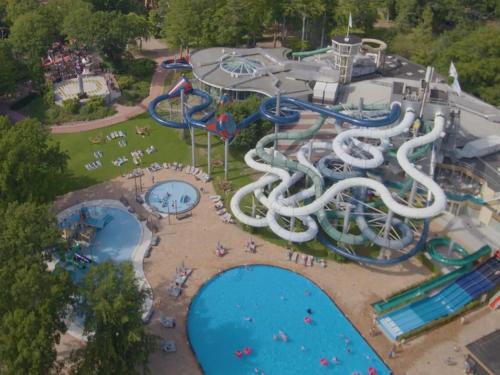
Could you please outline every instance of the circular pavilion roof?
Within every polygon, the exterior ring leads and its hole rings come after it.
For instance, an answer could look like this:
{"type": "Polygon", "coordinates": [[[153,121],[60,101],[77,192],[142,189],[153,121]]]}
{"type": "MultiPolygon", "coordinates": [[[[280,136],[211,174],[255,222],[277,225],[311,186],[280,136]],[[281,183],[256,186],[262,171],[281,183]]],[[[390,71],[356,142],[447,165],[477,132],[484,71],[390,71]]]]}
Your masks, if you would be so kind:
{"type": "Polygon", "coordinates": [[[231,56],[224,60],[220,64],[220,68],[227,73],[233,76],[247,76],[256,75],[257,71],[263,68],[263,64],[261,62],[243,57],[239,56],[231,56]]]}

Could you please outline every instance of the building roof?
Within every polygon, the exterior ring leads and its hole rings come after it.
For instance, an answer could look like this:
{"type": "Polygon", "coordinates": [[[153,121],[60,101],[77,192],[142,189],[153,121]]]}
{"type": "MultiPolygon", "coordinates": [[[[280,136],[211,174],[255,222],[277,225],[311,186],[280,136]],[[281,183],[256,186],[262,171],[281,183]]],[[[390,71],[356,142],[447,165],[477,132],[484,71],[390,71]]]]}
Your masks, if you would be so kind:
{"type": "Polygon", "coordinates": [[[466,347],[474,358],[486,369],[492,373],[490,374],[500,374],[500,356],[498,355],[500,346],[500,329],[499,329],[471,343],[466,345],[466,347]]]}
{"type": "Polygon", "coordinates": [[[270,96],[276,95],[278,86],[282,94],[306,99],[313,92],[309,82],[317,80],[328,82],[338,82],[338,72],[330,67],[321,64],[308,62],[299,62],[287,59],[286,55],[290,50],[283,48],[270,49],[256,48],[247,49],[225,48],[218,47],[205,49],[195,52],[190,59],[195,77],[204,83],[214,87],[236,91],[251,91],[270,96]]]}

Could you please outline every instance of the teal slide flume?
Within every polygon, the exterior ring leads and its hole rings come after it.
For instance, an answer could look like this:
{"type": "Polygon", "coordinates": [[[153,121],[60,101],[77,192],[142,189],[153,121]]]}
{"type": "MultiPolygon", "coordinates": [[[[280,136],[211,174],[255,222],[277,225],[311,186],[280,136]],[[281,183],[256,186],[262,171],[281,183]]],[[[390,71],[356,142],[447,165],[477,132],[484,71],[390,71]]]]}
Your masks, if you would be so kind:
{"type": "Polygon", "coordinates": [[[480,258],[491,253],[492,250],[490,246],[486,245],[482,247],[475,252],[470,254],[460,245],[456,243],[452,243],[451,239],[443,238],[435,238],[427,242],[427,251],[432,258],[437,261],[446,265],[453,266],[462,266],[471,263],[480,258]],[[439,252],[437,248],[441,246],[442,247],[447,247],[452,246],[451,251],[460,254],[463,258],[454,258],[448,257],[439,252]]]}
{"type": "Polygon", "coordinates": [[[469,264],[452,272],[424,282],[415,287],[392,297],[387,300],[378,301],[372,305],[377,314],[382,314],[415,300],[425,297],[427,292],[453,281],[471,270],[472,263],[469,264]]]}

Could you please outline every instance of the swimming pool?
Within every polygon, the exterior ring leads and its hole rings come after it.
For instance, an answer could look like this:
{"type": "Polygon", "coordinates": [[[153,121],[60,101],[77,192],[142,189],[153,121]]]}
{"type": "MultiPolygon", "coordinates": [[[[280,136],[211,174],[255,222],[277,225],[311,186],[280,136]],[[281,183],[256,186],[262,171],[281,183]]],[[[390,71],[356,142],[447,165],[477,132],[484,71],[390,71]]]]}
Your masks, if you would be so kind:
{"type": "Polygon", "coordinates": [[[193,299],[188,314],[187,328],[190,344],[205,374],[342,374],[349,375],[354,373],[367,374],[370,367],[376,369],[376,374],[391,374],[390,370],[328,296],[312,282],[296,273],[278,267],[259,265],[237,267],[222,273],[207,282],[193,299]],[[323,359],[329,360],[325,367],[319,362],[323,359]],[[250,348],[250,355],[244,354],[244,348],[250,348]],[[238,350],[242,352],[240,359],[236,354],[238,350]],[[338,363],[334,364],[333,357],[338,358],[338,363]],[[311,318],[312,322],[306,323],[307,317],[311,318]]]}
{"type": "MultiPolygon", "coordinates": [[[[114,207],[89,205],[85,205],[84,208],[88,214],[90,223],[102,228],[97,229],[95,233],[95,237],[88,247],[81,246],[78,253],[90,259],[96,263],[100,263],[110,260],[115,262],[132,261],[132,255],[134,251],[139,244],[141,239],[142,232],[140,223],[135,216],[122,209],[114,207]],[[100,223],[102,219],[107,219],[100,223]]],[[[78,282],[83,278],[89,267],[81,268],[75,267],[71,261],[61,264],[70,274],[73,281],[78,282]]],[[[78,209],[59,223],[61,227],[79,220],[80,216],[80,209],[78,209]]]]}
{"type": "Polygon", "coordinates": [[[194,208],[198,204],[200,197],[199,191],[192,185],[184,181],[176,180],[168,180],[157,183],[147,191],[145,198],[146,202],[152,209],[165,214],[176,214],[186,212],[194,208]]]}

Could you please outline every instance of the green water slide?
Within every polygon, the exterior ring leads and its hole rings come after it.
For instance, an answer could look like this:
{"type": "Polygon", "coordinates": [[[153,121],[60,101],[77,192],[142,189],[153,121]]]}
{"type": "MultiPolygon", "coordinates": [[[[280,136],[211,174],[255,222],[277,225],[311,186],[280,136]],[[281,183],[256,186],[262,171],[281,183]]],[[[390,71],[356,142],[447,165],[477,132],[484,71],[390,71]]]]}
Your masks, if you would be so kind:
{"type": "Polygon", "coordinates": [[[307,51],[293,52],[292,55],[293,58],[300,58],[312,56],[319,54],[325,53],[332,49],[332,48],[330,45],[329,47],[321,48],[314,50],[307,51]]]}
{"type": "Polygon", "coordinates": [[[470,263],[452,272],[424,282],[420,284],[416,287],[396,295],[386,300],[379,301],[373,304],[372,306],[377,314],[382,314],[394,309],[409,302],[425,297],[427,292],[453,281],[462,275],[470,271],[472,267],[472,263],[470,263]]]}
{"type": "Polygon", "coordinates": [[[490,254],[492,250],[490,246],[486,245],[482,247],[475,252],[470,254],[460,245],[451,241],[449,238],[435,238],[427,242],[427,251],[433,259],[443,264],[451,266],[463,266],[472,263],[476,260],[486,255],[490,254]],[[444,247],[449,248],[451,245],[451,252],[459,254],[462,258],[453,258],[446,256],[439,252],[438,247],[444,247]]]}

